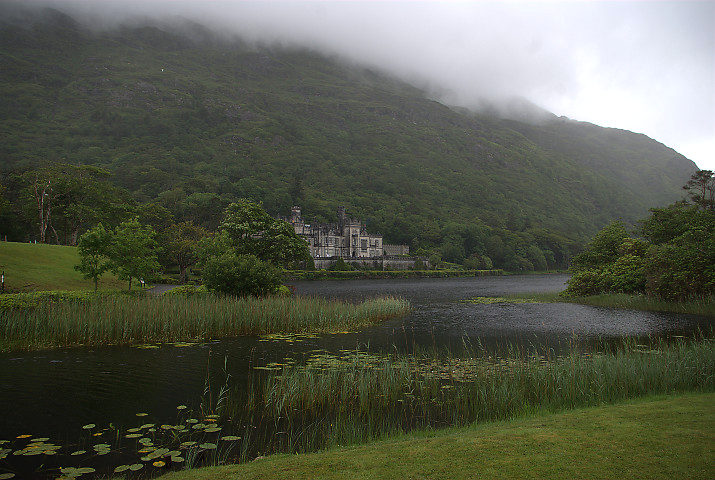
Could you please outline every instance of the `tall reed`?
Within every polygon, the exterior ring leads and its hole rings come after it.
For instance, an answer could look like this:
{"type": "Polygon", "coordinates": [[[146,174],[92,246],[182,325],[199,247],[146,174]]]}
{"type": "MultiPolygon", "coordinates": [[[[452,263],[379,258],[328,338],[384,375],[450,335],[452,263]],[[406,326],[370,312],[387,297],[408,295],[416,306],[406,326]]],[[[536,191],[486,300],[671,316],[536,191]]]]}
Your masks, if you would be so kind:
{"type": "Polygon", "coordinates": [[[512,358],[497,362],[480,353],[466,358],[446,357],[439,360],[427,355],[386,357],[366,364],[360,358],[336,368],[286,367],[278,374],[269,375],[233,391],[231,406],[226,412],[234,425],[245,425],[242,458],[247,459],[259,452],[304,452],[332,446],[358,443],[409,430],[469,424],[475,422],[510,418],[541,410],[554,411],[583,406],[605,404],[645,395],[690,391],[715,391],[715,345],[709,338],[695,342],[661,343],[649,350],[628,341],[605,353],[594,355],[579,354],[574,347],[569,355],[549,360],[514,349],[512,358]]]}
{"type": "Polygon", "coordinates": [[[282,332],[295,333],[327,333],[361,328],[379,321],[406,313],[410,309],[407,301],[390,297],[376,298],[357,304],[342,301],[308,297],[235,298],[210,295],[145,297],[108,296],[94,298],[86,301],[44,302],[33,308],[0,310],[0,348],[4,350],[48,348],[62,346],[93,345],[121,345],[154,342],[171,342],[210,339],[225,336],[253,335],[282,332]]]}

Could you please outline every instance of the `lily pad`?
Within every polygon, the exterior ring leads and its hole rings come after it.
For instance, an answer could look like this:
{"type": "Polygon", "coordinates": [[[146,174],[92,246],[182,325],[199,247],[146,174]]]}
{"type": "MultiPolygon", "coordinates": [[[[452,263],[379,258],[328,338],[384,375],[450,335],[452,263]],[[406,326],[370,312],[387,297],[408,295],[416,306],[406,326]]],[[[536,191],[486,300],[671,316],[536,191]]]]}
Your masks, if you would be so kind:
{"type": "Polygon", "coordinates": [[[177,406],[178,411],[179,410],[183,410],[187,408],[187,406],[185,405],[181,405],[177,406]]]}
{"type": "Polygon", "coordinates": [[[220,440],[227,441],[236,441],[241,439],[241,437],[237,436],[225,436],[220,438],[222,439],[220,440]]]}
{"type": "Polygon", "coordinates": [[[171,462],[174,463],[180,463],[185,461],[186,460],[182,457],[178,456],[174,457],[171,457],[171,462]]]}
{"type": "Polygon", "coordinates": [[[125,438],[137,438],[142,437],[142,434],[138,433],[131,433],[126,435],[125,434],[125,438]]]}
{"type": "Polygon", "coordinates": [[[159,460],[152,463],[153,466],[156,467],[160,468],[165,466],[167,464],[163,461],[159,460]]]}
{"type": "Polygon", "coordinates": [[[0,474],[0,480],[7,480],[11,479],[15,477],[15,474],[13,473],[2,473],[4,474],[0,474]]]}
{"type": "Polygon", "coordinates": [[[213,443],[204,443],[200,445],[199,444],[199,448],[206,449],[216,449],[217,447],[217,445],[213,443]]]}
{"type": "Polygon", "coordinates": [[[121,466],[117,466],[114,470],[114,473],[121,473],[126,471],[129,470],[130,466],[131,465],[119,465],[121,466]]]}
{"type": "Polygon", "coordinates": [[[35,438],[30,441],[32,442],[45,442],[49,440],[49,437],[44,437],[42,438],[35,438]]]}
{"type": "Polygon", "coordinates": [[[143,417],[148,416],[148,413],[140,412],[141,413],[136,413],[136,416],[139,417],[143,417]]]}
{"type": "Polygon", "coordinates": [[[83,426],[82,425],[82,429],[87,429],[85,430],[91,429],[96,427],[96,424],[91,423],[83,426]]]}
{"type": "Polygon", "coordinates": [[[86,453],[86,450],[79,450],[77,451],[73,452],[69,455],[73,456],[76,456],[81,455],[86,453]]]}
{"type": "Polygon", "coordinates": [[[130,465],[129,469],[132,471],[137,471],[143,468],[143,464],[137,464],[139,463],[130,465]]]}

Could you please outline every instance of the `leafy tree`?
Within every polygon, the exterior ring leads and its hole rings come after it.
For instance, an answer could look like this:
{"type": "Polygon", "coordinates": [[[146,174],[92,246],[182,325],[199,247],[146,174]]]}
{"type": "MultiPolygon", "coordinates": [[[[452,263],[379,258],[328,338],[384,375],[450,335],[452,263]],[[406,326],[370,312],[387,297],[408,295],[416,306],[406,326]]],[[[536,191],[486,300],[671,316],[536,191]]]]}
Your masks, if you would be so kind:
{"type": "Polygon", "coordinates": [[[298,262],[306,262],[311,260],[307,242],[296,234],[292,226],[284,221],[273,218],[258,204],[247,200],[241,200],[229,205],[220,227],[221,231],[225,232],[235,253],[239,255],[247,254],[254,255],[262,260],[287,268],[298,262]]]}
{"type": "Polygon", "coordinates": [[[646,268],[647,282],[646,289],[649,294],[672,300],[681,300],[696,296],[706,296],[715,294],[715,213],[711,210],[690,211],[693,216],[686,231],[669,242],[653,246],[648,253],[646,268]]]}
{"type": "Polygon", "coordinates": [[[111,234],[101,223],[84,233],[80,238],[78,244],[78,251],[80,258],[80,263],[73,268],[83,274],[84,278],[93,280],[95,293],[97,291],[99,279],[105,272],[111,268],[111,264],[108,255],[110,246],[112,242],[111,234]]]}
{"type": "Polygon", "coordinates": [[[124,192],[107,181],[110,175],[108,171],[92,166],[80,166],[63,163],[53,163],[24,172],[23,177],[27,186],[26,197],[31,203],[38,227],[39,242],[48,242],[49,231],[54,235],[56,243],[61,243],[61,231],[64,242],[72,245],[76,244],[80,231],[87,227],[107,218],[114,205],[128,201],[124,192]]]}
{"type": "Polygon", "coordinates": [[[663,208],[657,208],[651,209],[651,215],[640,222],[640,229],[642,236],[655,245],[659,245],[671,242],[676,238],[682,235],[692,227],[692,222],[697,216],[698,207],[694,205],[690,205],[684,202],[678,202],[663,208]]]}
{"type": "Polygon", "coordinates": [[[131,290],[132,278],[140,279],[149,277],[154,272],[158,270],[160,266],[158,262],[156,250],[157,246],[154,239],[155,233],[151,227],[141,225],[136,217],[131,220],[123,222],[115,229],[109,251],[109,256],[111,260],[111,270],[119,279],[128,281],[128,289],[131,290]]]}
{"type": "Polygon", "coordinates": [[[178,266],[180,271],[180,283],[186,283],[187,279],[187,270],[198,261],[198,250],[199,242],[208,235],[207,231],[201,227],[196,225],[189,221],[173,224],[161,233],[162,240],[163,254],[178,266]]]}
{"type": "Polygon", "coordinates": [[[687,191],[692,202],[702,208],[711,211],[715,211],[715,178],[712,171],[708,170],[700,170],[691,176],[691,179],[682,187],[687,191]]]}
{"type": "Polygon", "coordinates": [[[616,221],[611,223],[598,232],[584,250],[574,258],[571,267],[572,271],[576,271],[602,267],[615,261],[619,255],[619,249],[623,242],[629,235],[624,224],[620,221],[616,221]]]}
{"type": "Polygon", "coordinates": [[[282,280],[282,273],[280,269],[252,255],[239,255],[229,252],[219,256],[211,256],[202,266],[202,276],[204,283],[209,290],[231,295],[242,296],[261,296],[278,293],[282,280]]]}

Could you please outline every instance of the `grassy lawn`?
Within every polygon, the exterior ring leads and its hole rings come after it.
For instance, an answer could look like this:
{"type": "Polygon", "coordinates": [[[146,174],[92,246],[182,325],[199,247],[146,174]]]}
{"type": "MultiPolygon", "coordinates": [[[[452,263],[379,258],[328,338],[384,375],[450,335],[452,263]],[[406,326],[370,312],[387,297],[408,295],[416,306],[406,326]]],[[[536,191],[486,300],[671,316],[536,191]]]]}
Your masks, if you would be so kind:
{"type": "Polygon", "coordinates": [[[559,478],[610,479],[634,478],[643,479],[715,479],[715,393],[669,396],[651,397],[617,405],[580,409],[557,414],[547,414],[509,421],[486,423],[471,427],[406,435],[357,447],[338,448],[319,453],[298,455],[275,455],[246,464],[204,468],[172,473],[162,477],[166,480],[245,479],[487,479],[559,478]]]}
{"type": "MultiPolygon", "coordinates": [[[[5,283],[6,291],[13,292],[52,290],[93,290],[93,283],[89,280],[85,280],[80,273],[74,270],[74,265],[80,263],[76,247],[52,245],[6,242],[0,242],[0,272],[5,271],[5,283]]],[[[127,289],[126,282],[121,282],[110,274],[105,274],[100,280],[99,289],[127,289]]]]}

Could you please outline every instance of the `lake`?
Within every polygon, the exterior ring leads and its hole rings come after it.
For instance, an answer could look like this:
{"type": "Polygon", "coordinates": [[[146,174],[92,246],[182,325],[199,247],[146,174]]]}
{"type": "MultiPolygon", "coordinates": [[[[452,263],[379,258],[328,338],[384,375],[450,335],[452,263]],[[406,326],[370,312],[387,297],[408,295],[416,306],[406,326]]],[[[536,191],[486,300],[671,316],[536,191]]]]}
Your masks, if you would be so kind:
{"type": "Polygon", "coordinates": [[[584,349],[594,349],[599,343],[629,337],[642,341],[653,338],[693,335],[699,329],[710,331],[711,320],[706,317],[609,309],[562,303],[529,304],[525,303],[474,304],[467,301],[472,297],[561,291],[568,277],[564,275],[526,275],[514,276],[440,279],[369,280],[295,282],[298,294],[358,300],[383,295],[392,295],[409,299],[414,309],[409,315],[358,332],[281,340],[250,337],[228,339],[189,346],[168,345],[145,349],[126,347],[81,348],[0,355],[0,405],[4,406],[0,421],[0,439],[11,439],[22,434],[51,438],[57,444],[76,444],[85,424],[135,426],[140,411],[157,424],[176,421],[176,406],[197,407],[207,381],[215,391],[229,376],[231,385],[246,382],[249,373],[262,372],[254,368],[291,358],[300,364],[318,350],[332,352],[357,348],[374,352],[410,351],[433,348],[486,348],[498,352],[510,346],[561,351],[571,342],[584,349]]]}

